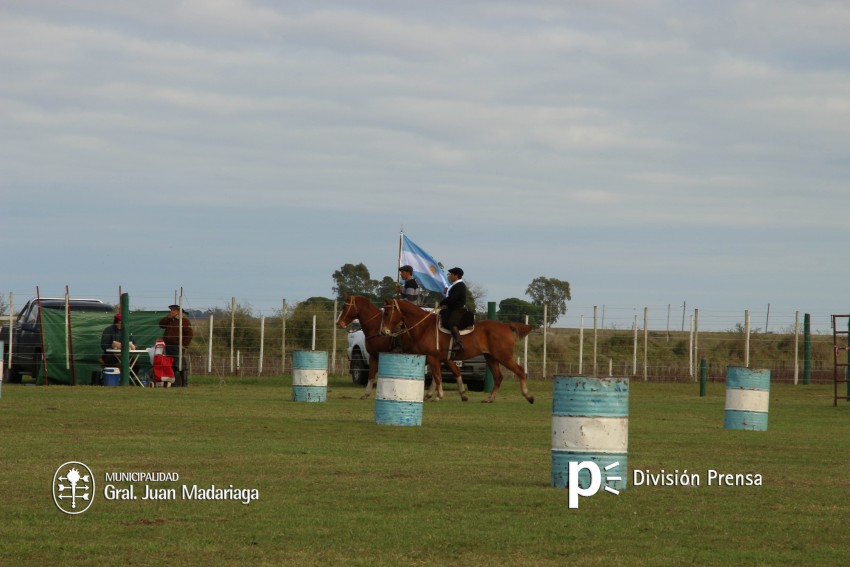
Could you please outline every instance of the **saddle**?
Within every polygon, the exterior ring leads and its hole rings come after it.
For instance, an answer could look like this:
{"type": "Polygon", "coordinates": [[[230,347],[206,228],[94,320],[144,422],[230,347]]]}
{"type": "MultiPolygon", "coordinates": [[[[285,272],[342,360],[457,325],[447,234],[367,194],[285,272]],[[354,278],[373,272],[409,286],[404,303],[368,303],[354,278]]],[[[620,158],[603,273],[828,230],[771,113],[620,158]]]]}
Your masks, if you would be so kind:
{"type": "MultiPolygon", "coordinates": [[[[462,336],[469,334],[475,330],[474,324],[475,322],[474,313],[465,308],[464,307],[461,319],[461,323],[458,327],[459,334],[462,336]]],[[[447,334],[451,334],[450,330],[446,325],[445,321],[447,314],[446,310],[441,310],[438,327],[440,332],[447,334]]]]}

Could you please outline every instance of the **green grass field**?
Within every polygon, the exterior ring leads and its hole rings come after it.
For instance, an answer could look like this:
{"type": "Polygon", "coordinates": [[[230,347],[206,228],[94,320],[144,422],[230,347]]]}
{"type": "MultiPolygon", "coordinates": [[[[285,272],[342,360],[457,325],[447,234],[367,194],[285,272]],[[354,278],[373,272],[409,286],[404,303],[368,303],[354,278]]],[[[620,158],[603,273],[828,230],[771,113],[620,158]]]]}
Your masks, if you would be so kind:
{"type": "MultiPolygon", "coordinates": [[[[451,389],[443,402],[424,404],[422,427],[377,426],[374,422],[374,401],[362,401],[347,377],[331,377],[327,403],[292,403],[290,378],[196,380],[188,390],[4,385],[0,405],[4,473],[0,479],[0,561],[4,565],[431,565],[800,565],[844,564],[849,556],[850,493],[847,484],[850,455],[850,404],[833,407],[831,386],[772,386],[768,432],[724,431],[724,385],[710,384],[707,398],[698,397],[698,384],[632,384],[630,396],[629,469],[697,473],[701,486],[631,486],[617,496],[602,492],[569,509],[566,491],[551,488],[551,382],[530,382],[538,403],[529,406],[519,395],[516,379],[507,379],[495,405],[477,404],[484,394],[472,393],[472,402],[463,405],[451,389]],[[257,489],[260,499],[247,505],[229,500],[108,501],[103,495],[107,472],[178,472],[179,482],[147,483],[158,489],[193,485],[257,489]],[[51,486],[55,470],[66,461],[81,461],[93,469],[98,488],[90,510],[80,515],[65,515],[54,505],[51,486]],[[762,475],[763,486],[707,486],[708,470],[762,475]]],[[[123,489],[134,483],[140,497],[145,483],[113,482],[123,489]]]]}

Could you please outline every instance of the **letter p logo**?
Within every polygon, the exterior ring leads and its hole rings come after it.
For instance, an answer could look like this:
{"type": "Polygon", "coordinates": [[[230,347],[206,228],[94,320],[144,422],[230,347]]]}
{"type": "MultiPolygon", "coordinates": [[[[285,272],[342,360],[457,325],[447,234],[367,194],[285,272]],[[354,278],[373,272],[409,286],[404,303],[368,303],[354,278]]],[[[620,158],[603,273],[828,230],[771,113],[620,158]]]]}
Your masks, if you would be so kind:
{"type": "Polygon", "coordinates": [[[569,462],[568,495],[569,508],[574,509],[578,508],[579,496],[585,497],[595,495],[599,490],[601,486],[601,472],[599,467],[596,463],[589,461],[578,462],[572,461],[569,462]],[[579,480],[581,471],[588,471],[590,483],[586,488],[581,488],[579,480]]]}

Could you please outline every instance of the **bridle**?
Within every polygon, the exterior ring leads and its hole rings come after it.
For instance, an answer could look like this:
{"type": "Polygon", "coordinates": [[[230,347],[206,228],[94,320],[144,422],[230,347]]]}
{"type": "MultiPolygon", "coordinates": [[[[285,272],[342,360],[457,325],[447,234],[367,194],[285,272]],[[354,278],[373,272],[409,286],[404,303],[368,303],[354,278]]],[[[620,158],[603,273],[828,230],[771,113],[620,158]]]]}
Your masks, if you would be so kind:
{"type": "MultiPolygon", "coordinates": [[[[340,315],[338,319],[350,309],[357,308],[355,300],[353,296],[350,296],[346,302],[344,308],[340,315]]],[[[375,318],[381,315],[381,311],[379,310],[366,320],[361,320],[361,327],[365,323],[369,322],[375,318]]],[[[358,309],[358,313],[360,310],[358,309]]]]}
{"type": "MultiPolygon", "coordinates": [[[[393,333],[388,333],[388,336],[395,337],[402,335],[400,334],[408,333],[418,326],[423,323],[431,316],[437,314],[433,313],[427,313],[425,316],[414,324],[408,327],[405,325],[402,326],[402,329],[397,332],[393,333]]],[[[398,311],[403,320],[404,315],[400,308],[398,304],[398,299],[392,301],[392,310],[398,311]]]]}

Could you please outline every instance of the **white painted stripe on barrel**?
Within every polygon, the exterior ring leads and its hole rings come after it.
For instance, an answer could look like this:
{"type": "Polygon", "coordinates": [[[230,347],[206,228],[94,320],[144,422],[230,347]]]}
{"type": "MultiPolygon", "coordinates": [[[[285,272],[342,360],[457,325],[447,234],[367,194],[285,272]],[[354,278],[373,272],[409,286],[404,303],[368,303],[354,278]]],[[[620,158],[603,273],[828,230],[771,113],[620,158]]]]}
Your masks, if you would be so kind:
{"type": "Polygon", "coordinates": [[[376,399],[421,402],[424,396],[424,380],[399,379],[379,377],[376,387],[376,399]]]}
{"type": "Polygon", "coordinates": [[[768,412],[769,408],[769,392],[764,390],[751,390],[732,388],[727,388],[726,393],[726,398],[725,409],[730,410],[749,411],[768,412]]]}
{"type": "Polygon", "coordinates": [[[327,370],[303,369],[295,368],[293,371],[293,386],[327,386],[327,370]]]}
{"type": "Polygon", "coordinates": [[[628,418],[619,418],[576,416],[562,416],[554,415],[552,421],[552,449],[570,451],[619,452],[626,452],[628,444],[628,418]]]}

